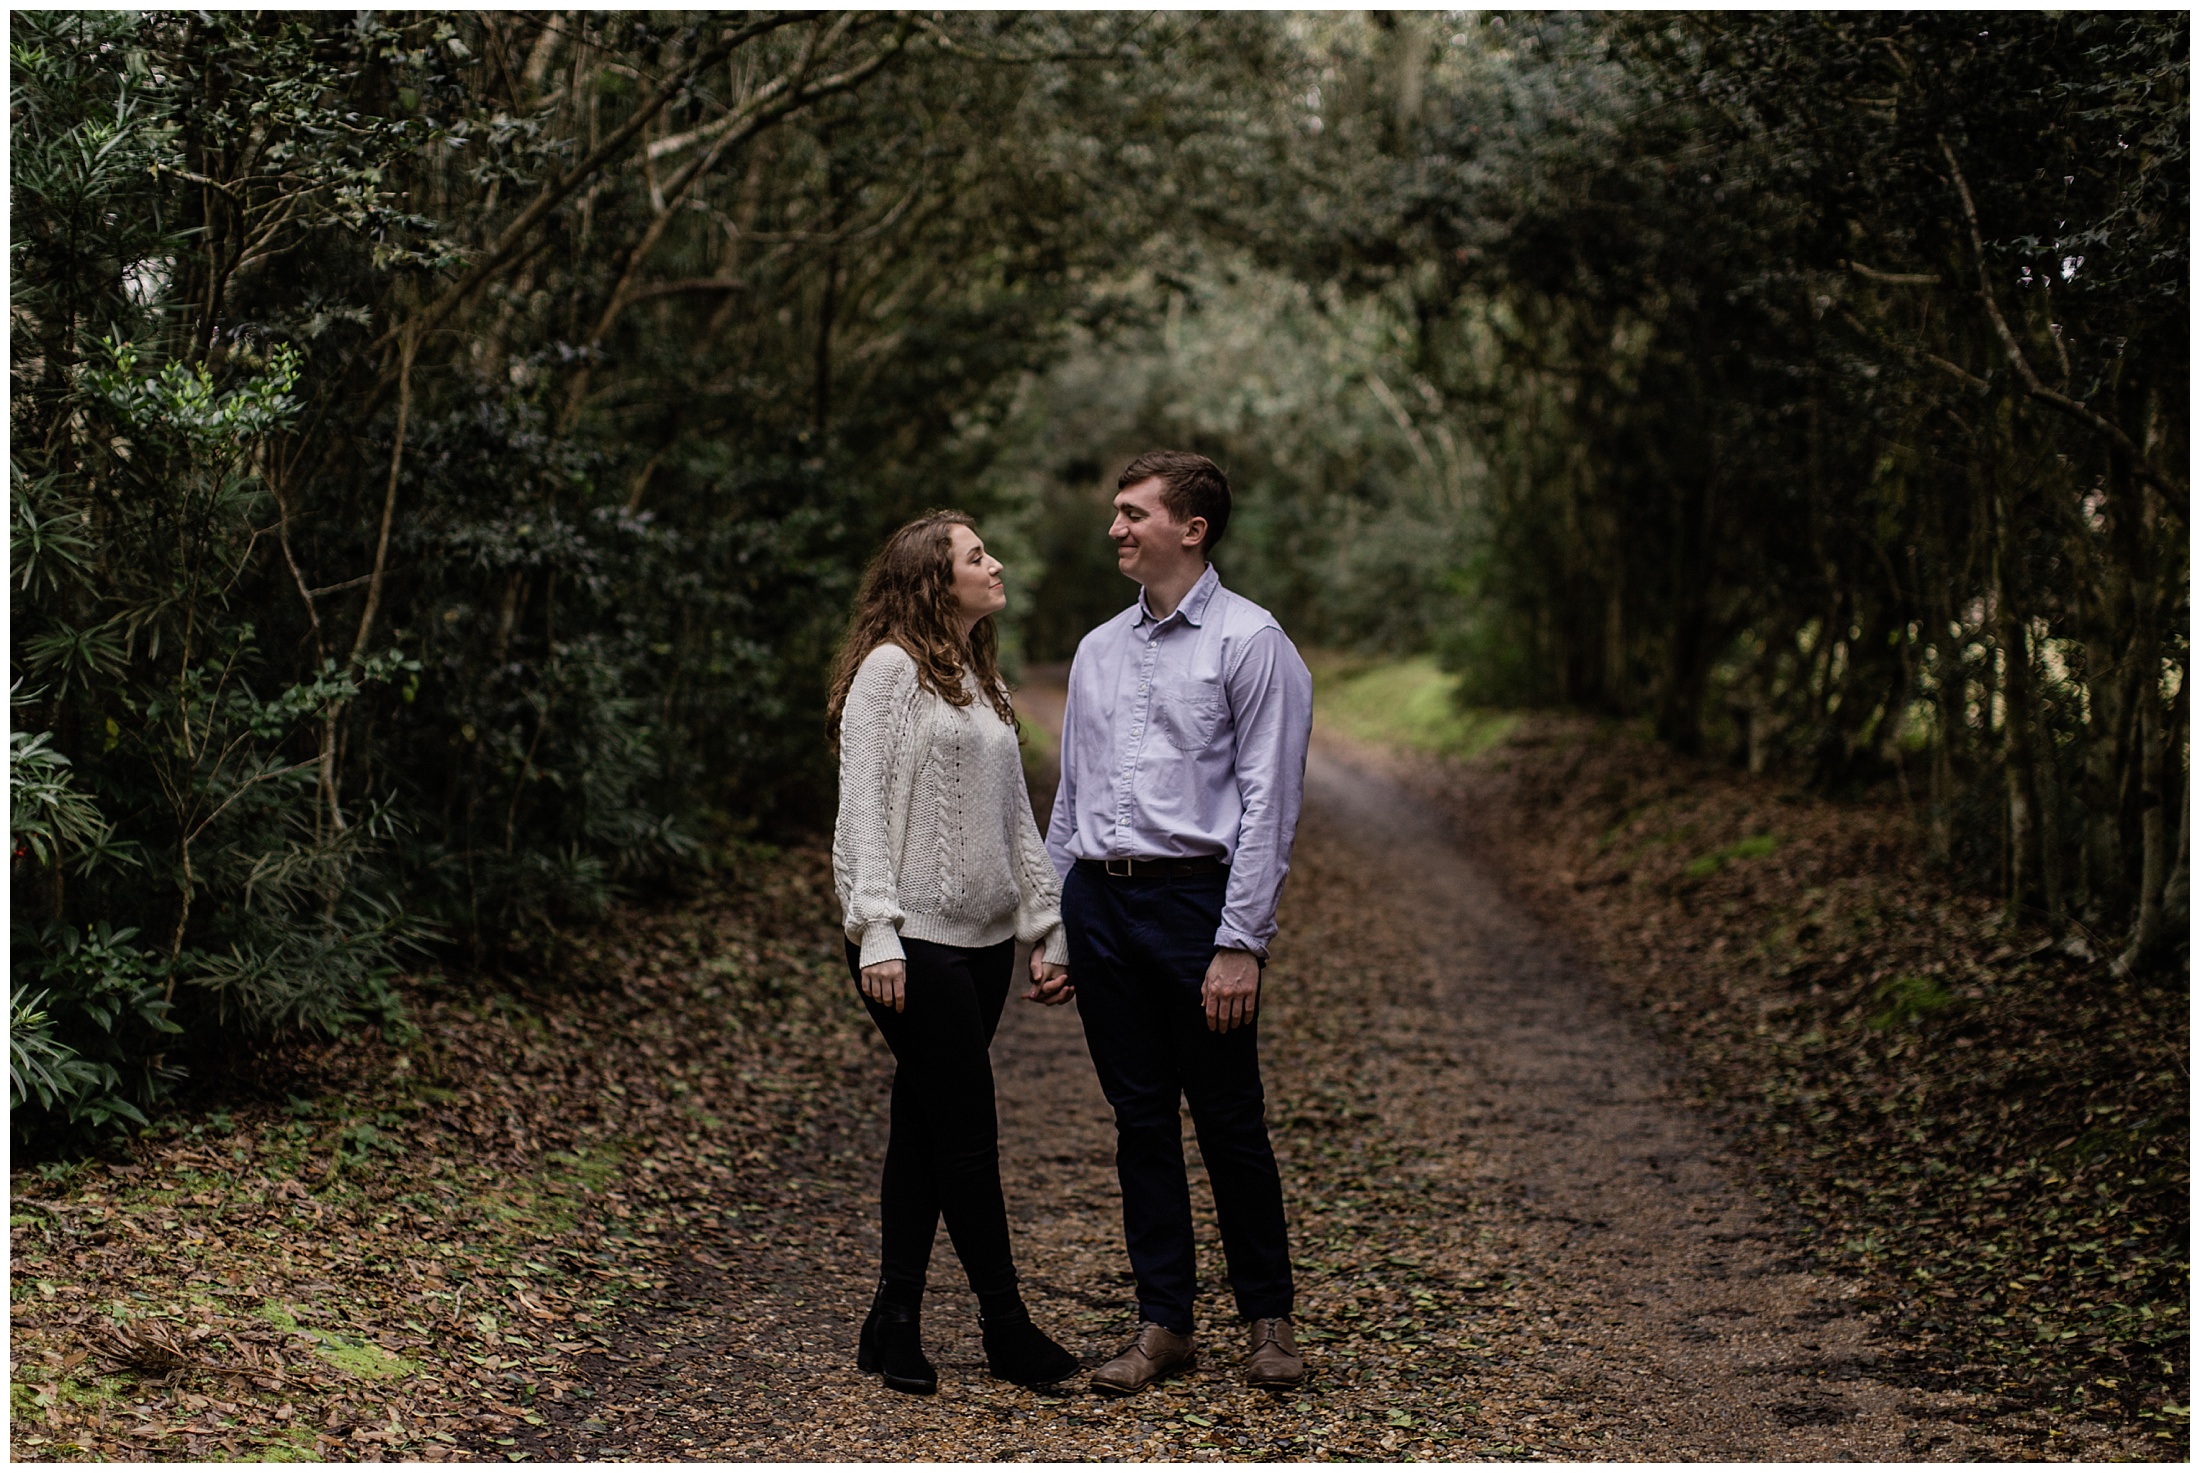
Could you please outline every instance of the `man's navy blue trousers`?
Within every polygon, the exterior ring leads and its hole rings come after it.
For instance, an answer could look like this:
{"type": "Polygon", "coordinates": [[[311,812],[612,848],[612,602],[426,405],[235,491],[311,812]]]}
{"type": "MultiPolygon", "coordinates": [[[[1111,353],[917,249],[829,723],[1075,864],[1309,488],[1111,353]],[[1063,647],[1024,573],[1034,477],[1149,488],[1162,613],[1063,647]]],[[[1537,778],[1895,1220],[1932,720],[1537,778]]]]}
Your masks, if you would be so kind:
{"type": "Polygon", "coordinates": [[[1078,864],[1065,879],[1062,902],[1071,978],[1091,1057],[1116,1120],[1125,1233],[1142,1316],[1180,1334],[1191,1332],[1197,1284],[1189,1185],[1182,1148],[1180,1101],[1188,1101],[1202,1158],[1210,1177],[1230,1281],[1239,1312],[1248,1320],[1290,1315],[1293,1289],[1280,1177],[1266,1130],[1255,1021],[1220,1034],[1207,1027],[1201,992],[1224,902],[1228,870],[1179,878],[1108,878],[1078,864]]]}

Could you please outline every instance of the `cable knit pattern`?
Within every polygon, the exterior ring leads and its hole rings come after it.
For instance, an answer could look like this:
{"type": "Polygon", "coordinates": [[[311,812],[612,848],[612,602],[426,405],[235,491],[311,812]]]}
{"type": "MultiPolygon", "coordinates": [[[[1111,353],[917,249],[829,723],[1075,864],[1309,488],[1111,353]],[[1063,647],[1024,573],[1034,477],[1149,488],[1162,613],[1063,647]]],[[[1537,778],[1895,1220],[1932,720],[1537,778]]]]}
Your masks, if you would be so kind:
{"type": "Polygon", "coordinates": [[[848,938],[859,946],[862,966],[904,957],[902,936],[962,947],[985,947],[1011,937],[1040,946],[1045,960],[1067,965],[1067,948],[1059,917],[1059,880],[1035,826],[1015,730],[999,719],[966,670],[972,703],[956,708],[920,686],[915,660],[901,647],[887,642],[869,653],[856,673],[843,710],[840,796],[833,850],[835,882],[848,938]]]}

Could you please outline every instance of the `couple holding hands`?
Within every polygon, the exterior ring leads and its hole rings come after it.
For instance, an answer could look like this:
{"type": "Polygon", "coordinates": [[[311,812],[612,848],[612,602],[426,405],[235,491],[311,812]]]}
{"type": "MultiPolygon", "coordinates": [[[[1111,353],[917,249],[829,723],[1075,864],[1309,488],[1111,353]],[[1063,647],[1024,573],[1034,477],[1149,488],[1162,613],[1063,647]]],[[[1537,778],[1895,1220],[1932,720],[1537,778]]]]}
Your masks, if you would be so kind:
{"type": "Polygon", "coordinates": [[[1164,451],[1140,456],[1120,475],[1111,529],[1120,570],[1143,586],[1138,602],[1083,638],[1072,666],[1060,751],[1061,780],[1043,841],[1034,821],[991,617],[1007,605],[999,570],[966,515],[932,512],[897,531],[867,570],[833,682],[827,722],[840,750],[841,786],[833,855],[850,971],[896,1062],[881,1191],[881,1274],[859,1341],[858,1365],[900,1392],[932,1393],[938,1378],[920,1343],[919,1313],[936,1227],[943,1218],[979,1307],[984,1349],[993,1375],[1029,1387],[1063,1381],[1081,1363],[1033,1324],[1019,1293],[1000,1178],[989,1045],[1005,1004],[1018,940],[1031,945],[1029,1001],[1078,1004],[1089,1052],[1115,1117],[1124,1227],[1142,1324],[1131,1344],[1092,1375],[1093,1389],[1123,1396],[1194,1363],[1195,1249],[1178,1109],[1187,1098],[1212,1186],[1233,1295],[1251,1333],[1245,1375],[1258,1388],[1290,1389],[1305,1373],[1290,1327],[1293,1292],[1281,1183],[1265,1125],[1256,1025],[1261,974],[1298,817],[1311,721],[1311,675],[1273,616],[1222,587],[1208,558],[1227,527],[1231,498],[1224,473],[1204,456],[1164,451]]]}

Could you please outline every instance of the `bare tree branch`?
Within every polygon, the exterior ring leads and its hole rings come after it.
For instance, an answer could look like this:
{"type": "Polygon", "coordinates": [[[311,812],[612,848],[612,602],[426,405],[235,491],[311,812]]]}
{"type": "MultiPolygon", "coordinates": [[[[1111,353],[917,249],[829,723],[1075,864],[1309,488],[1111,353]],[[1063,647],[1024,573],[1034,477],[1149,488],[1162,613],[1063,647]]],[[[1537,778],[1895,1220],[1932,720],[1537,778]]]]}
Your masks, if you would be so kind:
{"type": "Polygon", "coordinates": [[[1952,147],[1943,136],[1938,140],[1961,201],[1978,270],[1978,294],[2010,362],[2028,395],[2089,426],[2130,459],[2134,472],[2171,497],[2182,497],[2184,489],[2176,480],[2157,468],[2121,427],[2080,401],[2047,387],[2033,369],[1999,307],[1993,290],[1975,200],[1952,147]]]}
{"type": "MultiPolygon", "coordinates": [[[[423,334],[440,326],[465,300],[509,261],[530,233],[586,180],[622,151],[692,79],[750,41],[801,18],[799,13],[770,16],[738,29],[702,51],[643,98],[630,116],[569,172],[548,178],[534,200],[513,220],[469,270],[422,311],[410,326],[423,334]]],[[[408,329],[395,326],[378,343],[408,329]]]]}
{"type": "Polygon", "coordinates": [[[384,580],[412,396],[412,373],[421,337],[419,330],[407,331],[402,341],[399,377],[399,400],[390,463],[373,567],[368,577],[368,591],[356,637],[349,658],[354,664],[363,656],[378,609],[384,580]]]}
{"type": "Polygon", "coordinates": [[[1941,278],[1937,273],[1898,273],[1878,270],[1850,259],[1844,263],[1849,271],[1868,281],[1884,285],[1917,286],[1932,286],[1940,284],[1941,278]]]}
{"type": "Polygon", "coordinates": [[[709,278],[695,278],[655,283],[632,289],[627,296],[627,305],[633,305],[645,301],[673,295],[743,291],[748,288],[748,283],[738,278],[713,277],[709,278]]]}
{"type": "MultiPolygon", "coordinates": [[[[663,192],[665,205],[628,255],[613,290],[586,341],[587,349],[597,348],[633,297],[633,280],[675,216],[674,208],[723,155],[795,112],[825,98],[854,89],[875,74],[904,49],[915,25],[905,17],[891,38],[868,60],[808,85],[804,79],[816,56],[826,51],[848,30],[854,17],[843,16],[821,38],[814,34],[794,66],[762,90],[749,106],[733,115],[734,125],[720,135],[710,148],[676,173],[663,192]]],[[[585,397],[589,375],[585,366],[577,375],[563,412],[569,420],[585,397]]]]}

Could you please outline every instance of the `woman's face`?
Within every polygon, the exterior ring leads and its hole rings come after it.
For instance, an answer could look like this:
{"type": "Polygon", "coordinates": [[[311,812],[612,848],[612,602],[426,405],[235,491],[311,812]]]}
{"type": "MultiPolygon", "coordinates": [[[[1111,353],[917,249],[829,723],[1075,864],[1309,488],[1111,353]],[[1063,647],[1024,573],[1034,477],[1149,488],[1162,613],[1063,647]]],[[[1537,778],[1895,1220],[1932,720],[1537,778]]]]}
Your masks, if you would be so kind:
{"type": "Polygon", "coordinates": [[[987,553],[981,540],[970,528],[958,524],[951,528],[951,550],[954,594],[966,626],[974,628],[977,623],[1005,608],[1007,601],[1000,573],[1003,565],[987,553]]]}

